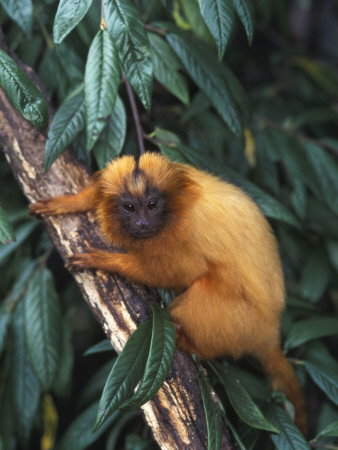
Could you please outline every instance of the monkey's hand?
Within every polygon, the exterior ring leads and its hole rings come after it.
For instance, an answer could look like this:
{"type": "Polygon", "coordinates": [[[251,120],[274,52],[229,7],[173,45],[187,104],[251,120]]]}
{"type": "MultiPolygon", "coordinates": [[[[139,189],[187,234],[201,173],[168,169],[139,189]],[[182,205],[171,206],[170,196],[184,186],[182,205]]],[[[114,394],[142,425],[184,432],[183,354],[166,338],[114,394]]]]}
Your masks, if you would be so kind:
{"type": "Polygon", "coordinates": [[[102,265],[107,258],[107,252],[111,256],[110,252],[94,249],[89,248],[88,252],[75,254],[69,257],[65,265],[67,269],[72,270],[97,269],[102,268],[102,265]]]}
{"type": "Polygon", "coordinates": [[[55,203],[55,199],[51,198],[47,199],[43,199],[35,203],[30,205],[29,210],[30,210],[30,214],[38,216],[43,214],[46,215],[54,215],[59,214],[58,210],[61,209],[56,207],[55,203]]]}

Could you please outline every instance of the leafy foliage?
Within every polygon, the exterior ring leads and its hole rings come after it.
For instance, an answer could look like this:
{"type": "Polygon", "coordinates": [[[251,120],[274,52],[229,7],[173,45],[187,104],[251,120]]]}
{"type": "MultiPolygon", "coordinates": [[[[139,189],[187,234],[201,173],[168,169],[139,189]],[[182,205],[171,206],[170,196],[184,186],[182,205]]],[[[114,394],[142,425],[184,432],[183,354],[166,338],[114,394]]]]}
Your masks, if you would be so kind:
{"type": "MultiPolygon", "coordinates": [[[[264,377],[251,360],[205,364],[199,375],[210,448],[221,448],[220,419],[224,418],[240,448],[308,448],[313,443],[337,447],[338,381],[337,338],[338,208],[338,146],[337,121],[338,75],[335,66],[338,17],[332,1],[318,5],[311,1],[194,0],[150,1],[104,0],[101,12],[100,3],[89,0],[34,0],[17,0],[0,0],[0,23],[12,54],[0,50],[0,83],[15,109],[37,129],[46,129],[49,121],[46,103],[40,89],[45,90],[57,109],[49,127],[44,159],[45,171],[68,146],[99,170],[119,154],[139,154],[136,142],[144,139],[149,147],[179,162],[194,164],[240,186],[254,199],[271,222],[280,246],[288,296],[282,323],[283,348],[296,367],[311,402],[320,406],[311,412],[310,444],[300,435],[292,420],[292,408],[283,396],[273,395],[264,377]],[[42,86],[37,87],[20,67],[14,54],[37,71],[42,86]]],[[[136,330],[117,359],[111,355],[109,342],[95,346],[103,334],[92,320],[38,221],[27,216],[27,208],[2,154],[0,159],[0,411],[0,448],[39,448],[41,438],[57,449],[84,449],[98,442],[119,443],[126,448],[155,448],[138,412],[131,411],[150,399],[161,386],[169,372],[175,346],[175,331],[163,309],[154,308],[153,317],[136,330]]]]}

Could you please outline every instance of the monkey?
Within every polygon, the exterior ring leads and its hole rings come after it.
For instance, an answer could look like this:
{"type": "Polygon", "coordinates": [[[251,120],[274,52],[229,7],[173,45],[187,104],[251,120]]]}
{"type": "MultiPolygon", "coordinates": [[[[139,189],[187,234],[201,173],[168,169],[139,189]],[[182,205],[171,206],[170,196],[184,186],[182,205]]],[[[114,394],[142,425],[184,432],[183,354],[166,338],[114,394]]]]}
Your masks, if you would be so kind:
{"type": "Polygon", "coordinates": [[[304,396],[298,379],[291,365],[283,354],[280,343],[280,318],[284,305],[285,294],[283,274],[276,239],[268,222],[255,202],[239,188],[213,175],[189,165],[176,163],[155,152],[146,152],[138,158],[128,155],[117,158],[93,176],[88,186],[78,193],[41,200],[29,208],[34,215],[53,215],[94,211],[101,231],[109,244],[123,249],[126,253],[115,253],[105,250],[91,248],[85,253],[75,254],[68,259],[68,268],[76,270],[97,269],[118,274],[123,277],[149,286],[172,289],[178,294],[168,308],[169,315],[177,330],[177,348],[206,360],[228,356],[237,359],[244,355],[252,355],[260,362],[274,389],[281,389],[295,407],[295,423],[306,436],[306,418],[304,396]]]}

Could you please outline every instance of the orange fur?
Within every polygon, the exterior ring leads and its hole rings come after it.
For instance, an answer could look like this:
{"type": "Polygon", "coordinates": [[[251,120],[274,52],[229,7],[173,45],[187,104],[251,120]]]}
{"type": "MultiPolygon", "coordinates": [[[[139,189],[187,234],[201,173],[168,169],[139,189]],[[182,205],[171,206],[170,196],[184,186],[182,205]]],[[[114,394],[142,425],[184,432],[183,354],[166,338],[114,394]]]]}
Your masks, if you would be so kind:
{"type": "Polygon", "coordinates": [[[169,307],[169,314],[178,327],[178,345],[181,349],[208,359],[228,355],[237,358],[245,354],[252,354],[258,359],[271,379],[274,388],[282,388],[295,407],[297,424],[305,434],[306,424],[303,395],[295,373],[280,349],[279,326],[280,316],[284,306],[284,284],[277,244],[268,223],[255,203],[237,187],[190,166],[172,163],[166,158],[153,153],[146,153],[139,160],[140,174],[134,177],[135,159],[129,155],[115,160],[96,176],[90,187],[74,196],[49,199],[31,206],[32,212],[51,214],[96,210],[97,219],[103,233],[110,243],[126,250],[127,254],[117,254],[100,250],[93,250],[87,253],[75,255],[70,259],[70,265],[79,268],[95,268],[116,273],[147,285],[174,289],[180,293],[169,307]],[[116,212],[116,206],[122,192],[128,192],[134,197],[142,196],[148,186],[157,188],[165,198],[166,216],[164,225],[156,236],[146,239],[135,239],[120,225],[116,212]]]}

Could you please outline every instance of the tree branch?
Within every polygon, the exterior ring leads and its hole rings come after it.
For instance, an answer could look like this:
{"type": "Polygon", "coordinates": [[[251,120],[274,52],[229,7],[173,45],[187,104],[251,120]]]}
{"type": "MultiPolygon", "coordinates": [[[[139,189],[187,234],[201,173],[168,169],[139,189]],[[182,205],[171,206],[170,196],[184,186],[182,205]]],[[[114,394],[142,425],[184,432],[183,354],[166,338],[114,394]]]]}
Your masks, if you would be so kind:
{"type": "Polygon", "coordinates": [[[145,152],[145,148],[143,138],[143,130],[141,125],[134,94],[132,89],[129,83],[124,74],[123,75],[123,80],[125,83],[129,100],[131,107],[135,125],[137,133],[138,142],[140,153],[140,154],[144,154],[145,152]]]}
{"type": "MultiPolygon", "coordinates": [[[[90,175],[86,167],[67,150],[56,161],[46,174],[43,170],[43,156],[46,138],[15,111],[0,87],[0,142],[4,149],[5,155],[22,190],[31,203],[41,198],[79,191],[89,180],[90,175]]],[[[207,447],[207,432],[203,407],[195,374],[195,367],[190,357],[177,350],[172,368],[163,386],[152,400],[142,407],[147,422],[150,427],[157,442],[162,449],[186,448],[203,449],[207,447]]],[[[128,282],[116,276],[96,271],[86,271],[73,274],[89,307],[98,320],[116,351],[120,352],[126,341],[139,324],[148,318],[150,314],[149,302],[157,300],[155,292],[138,285],[128,282]]],[[[64,259],[73,253],[84,251],[87,245],[98,246],[103,244],[92,214],[79,214],[56,217],[45,217],[43,221],[52,241],[64,259]]],[[[224,424],[224,430],[222,448],[228,449],[232,448],[227,430],[224,424]]]]}

